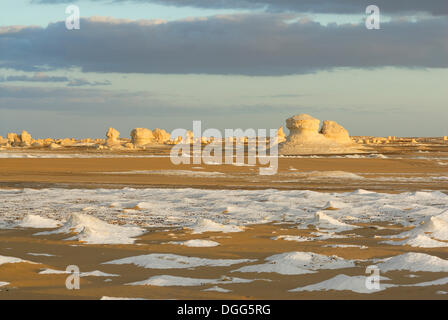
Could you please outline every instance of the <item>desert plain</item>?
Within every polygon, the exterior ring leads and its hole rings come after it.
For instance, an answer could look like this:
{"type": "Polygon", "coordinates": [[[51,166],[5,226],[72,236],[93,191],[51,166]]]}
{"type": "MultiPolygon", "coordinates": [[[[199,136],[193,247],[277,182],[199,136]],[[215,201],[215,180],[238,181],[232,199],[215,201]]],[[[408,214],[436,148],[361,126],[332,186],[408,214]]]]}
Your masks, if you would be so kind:
{"type": "MultiPolygon", "coordinates": [[[[259,165],[203,163],[174,165],[169,153],[175,143],[155,143],[140,147],[114,148],[106,141],[65,145],[62,141],[36,145],[6,145],[0,152],[0,299],[412,299],[446,299],[448,292],[448,142],[443,137],[427,138],[399,138],[351,137],[350,145],[341,152],[290,153],[278,155],[278,171],[272,175],[259,175],[259,165]],[[67,266],[76,266],[79,270],[79,289],[67,288],[67,266]],[[367,280],[378,270],[378,278],[368,286],[367,280]],[[346,149],[359,147],[363,150],[350,152],[346,149]]],[[[304,143],[290,138],[294,130],[282,143],[304,143]]],[[[133,141],[121,140],[120,145],[137,144],[134,136],[133,141]]]]}

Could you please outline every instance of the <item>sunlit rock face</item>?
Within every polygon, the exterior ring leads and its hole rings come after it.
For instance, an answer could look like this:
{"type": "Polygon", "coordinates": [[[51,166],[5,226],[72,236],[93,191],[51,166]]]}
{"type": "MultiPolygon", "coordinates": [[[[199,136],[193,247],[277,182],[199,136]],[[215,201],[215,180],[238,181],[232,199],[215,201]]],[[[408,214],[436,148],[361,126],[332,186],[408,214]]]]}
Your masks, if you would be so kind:
{"type": "Polygon", "coordinates": [[[120,132],[115,129],[111,127],[112,128],[109,128],[106,134],[107,139],[106,140],[106,145],[112,146],[115,145],[119,144],[120,142],[119,140],[120,132]]]}
{"type": "Polygon", "coordinates": [[[352,139],[351,139],[347,130],[343,127],[334,121],[325,120],[321,129],[320,133],[324,135],[327,138],[335,141],[342,144],[349,144],[353,143],[352,139]]]}
{"type": "Polygon", "coordinates": [[[282,142],[286,141],[286,136],[283,130],[283,127],[280,127],[277,132],[278,142],[278,143],[282,143],[282,142]]]}
{"type": "Polygon", "coordinates": [[[162,144],[165,143],[170,140],[171,137],[169,133],[162,129],[157,128],[153,130],[153,134],[155,142],[158,143],[162,144]]]}
{"type": "Polygon", "coordinates": [[[20,136],[21,144],[24,146],[30,146],[31,144],[32,137],[31,136],[28,132],[24,130],[21,134],[20,136]]]}
{"type": "Polygon", "coordinates": [[[132,129],[131,135],[132,143],[136,146],[140,146],[152,143],[154,142],[154,136],[152,131],[148,129],[144,128],[137,128],[133,130],[132,129]]]}
{"type": "Polygon", "coordinates": [[[347,130],[340,125],[333,121],[325,121],[320,131],[320,120],[306,114],[299,114],[286,120],[286,127],[291,131],[285,142],[279,143],[279,153],[283,155],[314,154],[356,153],[363,152],[361,148],[353,143],[347,130]]]}

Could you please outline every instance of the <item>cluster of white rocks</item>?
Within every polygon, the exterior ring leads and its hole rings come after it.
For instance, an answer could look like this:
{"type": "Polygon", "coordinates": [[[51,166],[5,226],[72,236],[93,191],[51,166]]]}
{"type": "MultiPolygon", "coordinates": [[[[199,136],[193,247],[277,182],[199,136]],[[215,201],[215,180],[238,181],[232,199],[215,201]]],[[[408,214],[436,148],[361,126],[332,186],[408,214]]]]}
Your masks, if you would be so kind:
{"type": "Polygon", "coordinates": [[[283,155],[312,154],[331,154],[354,153],[364,152],[363,147],[358,145],[351,139],[347,130],[337,123],[333,121],[325,120],[320,128],[320,120],[306,114],[299,114],[286,120],[286,126],[290,131],[289,137],[288,135],[285,141],[279,144],[279,153],[283,155]]]}
{"type": "MultiPolygon", "coordinates": [[[[398,138],[394,136],[382,137],[373,137],[361,136],[363,137],[359,137],[353,138],[354,141],[359,144],[369,145],[400,144],[415,144],[419,143],[418,139],[416,138],[398,138]]],[[[444,136],[443,138],[442,136],[442,141],[447,141],[444,136]]]]}
{"type": "Polygon", "coordinates": [[[118,149],[122,148],[129,149],[141,149],[150,146],[164,144],[174,144],[178,141],[171,140],[171,135],[166,131],[162,129],[157,128],[152,130],[145,128],[136,128],[131,131],[130,135],[131,139],[120,139],[120,132],[113,128],[109,128],[106,134],[106,140],[104,146],[113,149],[118,149]]]}
{"type": "MultiPolygon", "coordinates": [[[[321,126],[321,121],[306,114],[299,114],[286,120],[286,126],[290,132],[287,137],[281,126],[277,132],[279,154],[286,155],[311,154],[335,154],[360,153],[368,151],[369,145],[398,144],[417,144],[422,139],[410,138],[398,138],[393,136],[385,137],[369,137],[363,136],[351,137],[346,129],[334,121],[325,120],[321,126]]],[[[249,137],[230,137],[223,139],[216,139],[212,137],[195,137],[192,131],[187,131],[185,136],[173,137],[167,131],[157,128],[153,130],[145,128],[136,128],[131,131],[130,138],[120,138],[120,132],[113,128],[109,128],[106,134],[106,139],[84,139],[78,140],[70,138],[60,139],[35,139],[25,130],[21,134],[9,133],[6,138],[0,137],[0,150],[12,148],[48,148],[52,150],[67,147],[89,147],[101,150],[141,150],[159,145],[172,145],[181,143],[185,144],[196,143],[207,144],[215,142],[222,143],[228,143],[245,144],[249,142],[249,137]]],[[[448,143],[448,136],[442,137],[442,143],[448,143]]]]}
{"type": "MultiPolygon", "coordinates": [[[[101,150],[109,150],[132,149],[140,150],[149,147],[164,144],[170,145],[180,143],[193,143],[193,133],[190,131],[187,132],[187,137],[177,137],[171,140],[171,135],[165,130],[157,128],[153,130],[145,128],[136,128],[131,131],[130,138],[120,138],[120,132],[113,128],[109,128],[106,134],[106,139],[89,139],[91,138],[77,140],[72,138],[58,139],[33,139],[27,131],[23,131],[20,135],[15,133],[9,133],[6,138],[0,137],[0,149],[19,148],[41,148],[58,149],[66,147],[89,147],[101,150]]],[[[211,139],[202,138],[201,141],[205,143],[209,143],[211,139]]]]}
{"type": "Polygon", "coordinates": [[[21,147],[27,147],[31,145],[34,141],[32,139],[31,135],[26,131],[22,131],[21,135],[14,133],[9,133],[6,138],[4,138],[0,136],[0,145],[5,145],[21,147]]]}

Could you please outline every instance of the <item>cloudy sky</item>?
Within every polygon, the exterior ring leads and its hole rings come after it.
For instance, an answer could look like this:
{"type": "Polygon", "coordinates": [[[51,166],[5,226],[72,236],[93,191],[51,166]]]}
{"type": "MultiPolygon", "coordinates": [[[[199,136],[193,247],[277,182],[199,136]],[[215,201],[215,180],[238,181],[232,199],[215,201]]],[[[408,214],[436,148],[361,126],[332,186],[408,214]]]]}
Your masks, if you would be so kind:
{"type": "Polygon", "coordinates": [[[228,128],[279,128],[290,115],[308,113],[318,118],[338,121],[354,135],[440,136],[448,134],[448,2],[444,0],[358,0],[83,0],[0,0],[0,135],[25,129],[37,137],[102,137],[109,126],[116,127],[126,138],[133,127],[190,128],[193,120],[203,120],[203,127],[228,128]],[[381,30],[368,30],[365,25],[366,7],[375,3],[381,10],[381,30]],[[66,7],[70,4],[78,5],[81,15],[80,30],[66,30],[66,7]]]}

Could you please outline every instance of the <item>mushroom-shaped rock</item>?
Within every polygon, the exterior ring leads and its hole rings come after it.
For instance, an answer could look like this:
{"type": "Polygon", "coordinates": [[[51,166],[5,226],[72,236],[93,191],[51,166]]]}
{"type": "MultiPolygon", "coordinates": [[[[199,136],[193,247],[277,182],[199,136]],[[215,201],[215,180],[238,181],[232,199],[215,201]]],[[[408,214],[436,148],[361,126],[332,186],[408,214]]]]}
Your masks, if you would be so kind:
{"type": "Polygon", "coordinates": [[[135,128],[137,129],[133,129],[131,133],[132,143],[137,146],[149,144],[153,142],[154,138],[152,131],[148,129],[144,128],[135,128]]]}
{"type": "Polygon", "coordinates": [[[153,130],[153,134],[155,142],[162,144],[170,140],[171,137],[169,133],[162,129],[157,128],[153,130]]]}
{"type": "Polygon", "coordinates": [[[106,135],[107,139],[106,140],[106,144],[109,145],[115,145],[120,143],[119,139],[120,133],[120,132],[115,129],[111,127],[110,127],[107,132],[106,135]]]}
{"type": "Polygon", "coordinates": [[[327,138],[335,141],[339,143],[347,144],[351,144],[353,143],[351,139],[347,130],[336,122],[334,121],[325,120],[321,129],[320,133],[321,133],[327,138]]]}
{"type": "Polygon", "coordinates": [[[287,138],[286,143],[295,143],[299,144],[301,143],[308,142],[323,143],[326,138],[319,134],[320,120],[306,114],[301,114],[292,117],[286,120],[286,125],[290,132],[290,134],[287,138]]]}
{"type": "Polygon", "coordinates": [[[351,140],[347,132],[343,127],[332,121],[327,121],[321,131],[327,134],[319,133],[320,120],[306,114],[301,114],[292,117],[286,120],[286,126],[291,131],[285,142],[279,144],[279,153],[284,155],[307,154],[323,154],[350,153],[361,152],[360,147],[354,144],[351,140]]]}
{"type": "Polygon", "coordinates": [[[320,120],[306,114],[301,114],[292,117],[286,120],[286,124],[287,128],[291,131],[292,134],[303,133],[313,134],[313,135],[318,133],[319,128],[320,124],[320,120]]]}

